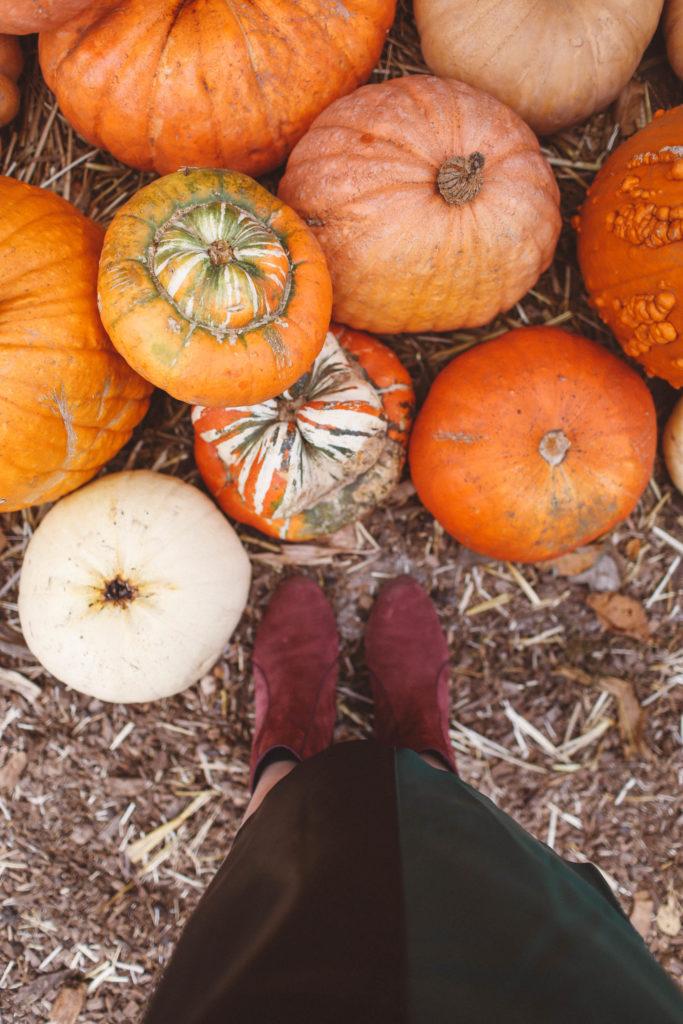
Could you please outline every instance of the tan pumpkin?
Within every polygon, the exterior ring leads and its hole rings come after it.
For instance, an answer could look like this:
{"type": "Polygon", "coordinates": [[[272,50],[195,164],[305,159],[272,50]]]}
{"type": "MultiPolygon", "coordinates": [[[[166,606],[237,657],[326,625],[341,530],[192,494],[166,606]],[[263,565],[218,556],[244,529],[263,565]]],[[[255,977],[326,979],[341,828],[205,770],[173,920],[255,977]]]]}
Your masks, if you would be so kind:
{"type": "Polygon", "coordinates": [[[317,114],[337,97],[349,92],[370,75],[394,16],[395,0],[269,0],[265,3],[218,0],[93,0],[84,12],[54,32],[40,35],[40,59],[45,78],[72,126],[92,144],[106,148],[126,164],[164,174],[185,165],[231,168],[256,176],[280,164],[317,114]]]}
{"type": "Polygon", "coordinates": [[[91,4],[93,0],[2,0],[0,7],[0,32],[22,35],[52,29],[65,22],[91,4]]]}
{"type": "Polygon", "coordinates": [[[462,83],[425,76],[410,76],[364,87],[334,103],[320,115],[291,154],[278,194],[304,217],[321,244],[333,281],[333,317],[355,328],[379,332],[441,330],[485,324],[520,299],[551,261],[560,229],[559,192],[551,170],[533,133],[514,112],[493,98],[462,83]]]}
{"type": "Polygon", "coordinates": [[[679,78],[683,78],[683,0],[669,0],[666,4],[664,26],[667,51],[670,63],[679,78]]]}
{"type": "Polygon", "coordinates": [[[493,558],[531,562],[549,559],[595,539],[631,513],[650,479],[656,448],[656,417],[652,397],[642,380],[629,366],[596,343],[549,326],[515,330],[475,347],[454,359],[438,376],[416,420],[409,451],[412,478],[421,500],[448,532],[466,546],[493,558]]]}
{"type": "Polygon", "coordinates": [[[396,355],[386,346],[370,336],[334,325],[315,364],[290,390],[270,401],[246,407],[218,408],[194,407],[195,459],[207,486],[227,514],[275,537],[290,540],[306,540],[335,531],[366,514],[389,494],[401,476],[414,406],[414,394],[410,377],[396,355]]]}
{"type": "Polygon", "coordinates": [[[669,418],[663,434],[662,447],[665,460],[671,479],[679,491],[683,494],[683,396],[677,403],[669,418]]]}
{"type": "Polygon", "coordinates": [[[20,104],[20,94],[17,81],[23,69],[23,54],[17,38],[12,35],[0,34],[0,127],[4,126],[16,117],[20,104]]]}
{"type": "Polygon", "coordinates": [[[250,404],[271,398],[296,381],[308,369],[323,345],[330,319],[331,286],[325,260],[312,233],[293,211],[248,176],[229,171],[189,168],[160,178],[140,190],[118,211],[106,233],[99,274],[99,300],[103,322],[116,348],[141,375],[182,401],[212,405],[250,404]]]}
{"type": "Polygon", "coordinates": [[[516,110],[541,135],[557,131],[581,121],[613,101],[633,74],[657,26],[664,0],[465,0],[414,0],[414,11],[426,63],[437,75],[459,79],[490,93],[516,110]]]}
{"type": "Polygon", "coordinates": [[[0,177],[0,375],[0,511],[10,511],[55,499],[87,481],[123,446],[146,411],[151,387],[133,372],[114,350],[102,326],[96,304],[97,269],[104,231],[63,199],[48,190],[24,184],[12,178],[0,177]]]}
{"type": "Polygon", "coordinates": [[[665,112],[659,111],[651,123],[628,139],[611,154],[589,188],[579,216],[574,222],[578,232],[578,256],[587,291],[602,320],[610,327],[627,354],[642,363],[648,373],[662,377],[678,388],[683,386],[683,199],[683,105],[665,112]]]}

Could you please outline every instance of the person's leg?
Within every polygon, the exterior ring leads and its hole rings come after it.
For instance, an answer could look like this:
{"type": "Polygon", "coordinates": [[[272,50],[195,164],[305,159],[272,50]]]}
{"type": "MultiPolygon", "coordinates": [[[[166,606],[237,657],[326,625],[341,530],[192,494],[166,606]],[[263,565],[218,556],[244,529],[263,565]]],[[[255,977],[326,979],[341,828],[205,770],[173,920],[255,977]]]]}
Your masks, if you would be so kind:
{"type": "Polygon", "coordinates": [[[392,746],[409,748],[422,755],[430,766],[455,771],[455,759],[449,736],[449,654],[447,642],[431,599],[413,578],[405,576],[391,581],[383,587],[372,609],[365,634],[365,649],[375,704],[375,734],[380,741],[392,746]]]}

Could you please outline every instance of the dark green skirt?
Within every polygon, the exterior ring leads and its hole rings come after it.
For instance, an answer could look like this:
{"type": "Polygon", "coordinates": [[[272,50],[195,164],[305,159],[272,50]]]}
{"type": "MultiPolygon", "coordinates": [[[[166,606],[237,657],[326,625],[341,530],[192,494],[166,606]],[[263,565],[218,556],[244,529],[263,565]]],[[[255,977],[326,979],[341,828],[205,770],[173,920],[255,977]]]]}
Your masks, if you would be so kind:
{"type": "Polygon", "coordinates": [[[595,867],[567,863],[459,778],[430,767],[413,751],[386,749],[371,741],[340,744],[297,767],[273,789],[239,833],[231,851],[187,925],[146,1015],[148,1024],[498,1024],[683,1024],[683,999],[624,916],[595,867]]]}

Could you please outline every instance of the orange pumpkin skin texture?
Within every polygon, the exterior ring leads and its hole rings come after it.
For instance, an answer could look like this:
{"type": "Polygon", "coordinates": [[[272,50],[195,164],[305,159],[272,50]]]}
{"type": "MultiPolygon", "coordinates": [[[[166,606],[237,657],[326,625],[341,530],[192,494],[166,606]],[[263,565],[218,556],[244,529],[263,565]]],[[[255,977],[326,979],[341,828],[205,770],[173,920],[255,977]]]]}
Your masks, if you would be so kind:
{"type": "Polygon", "coordinates": [[[516,330],[479,345],[453,360],[438,376],[416,421],[409,452],[412,478],[421,500],[447,531],[465,546],[493,558],[529,562],[551,558],[587,543],[610,529],[632,512],[651,476],[656,446],[656,420],[653,402],[647,387],[633,370],[595,342],[552,328],[537,327],[516,330]]]}
{"type": "Polygon", "coordinates": [[[683,78],[683,2],[679,0],[668,0],[665,11],[664,27],[667,51],[670,64],[679,78],[683,78]]]}
{"type": "Polygon", "coordinates": [[[628,355],[640,361],[649,374],[667,379],[675,388],[683,386],[683,185],[683,105],[662,114],[620,146],[605,163],[589,189],[577,223],[579,264],[593,305],[628,355]]]}
{"type": "Polygon", "coordinates": [[[56,27],[69,19],[90,4],[92,0],[3,0],[0,12],[0,32],[20,35],[38,32],[56,27]]]}
{"type": "Polygon", "coordinates": [[[415,75],[363,87],[324,110],[292,153],[278,192],[312,227],[325,253],[333,282],[335,318],[356,328],[386,333],[444,330],[485,324],[512,305],[528,290],[551,261],[560,230],[559,193],[553,174],[531,130],[507,106],[462,83],[415,75]]]}
{"type": "Polygon", "coordinates": [[[140,190],[116,215],[106,234],[99,273],[99,301],[103,322],[116,348],[139,374],[182,401],[207,405],[251,404],[273,397],[293,383],[307,370],[322,346],[330,320],[331,284],[323,255],[312,233],[294,212],[247,176],[231,171],[188,169],[161,178],[140,190]]]}
{"type": "MultiPolygon", "coordinates": [[[[366,514],[387,496],[401,477],[413,415],[415,398],[410,376],[395,354],[386,346],[368,335],[333,324],[331,331],[366,387],[369,383],[378,401],[375,409],[358,400],[358,393],[350,394],[345,382],[342,395],[323,394],[318,386],[311,389],[305,377],[295,405],[298,423],[319,428],[318,436],[304,435],[303,455],[313,447],[322,452],[336,443],[343,449],[353,435],[365,429],[373,414],[380,417],[385,432],[376,436],[377,441],[364,464],[356,460],[353,472],[359,474],[347,482],[341,475],[337,485],[311,499],[305,485],[298,487],[298,477],[305,477],[301,462],[290,461],[289,454],[297,450],[291,438],[300,428],[293,423],[286,437],[271,435],[251,467],[245,486],[240,487],[237,479],[245,464],[240,456],[230,466],[219,451],[224,430],[249,415],[249,410],[210,408],[193,410],[195,433],[195,459],[203,479],[223,510],[231,517],[276,538],[301,542],[332,533],[366,514]],[[287,463],[295,482],[294,497],[299,510],[290,515],[268,514],[271,508],[281,510],[287,499],[287,463]],[[351,428],[348,436],[343,433],[345,423],[351,428]],[[255,492],[261,490],[261,497],[255,501],[255,492]]],[[[291,397],[283,395],[276,401],[286,414],[292,409],[291,397]]],[[[271,417],[265,429],[275,427],[277,412],[260,411],[271,417]]],[[[311,374],[315,381],[316,367],[311,374]]]]}
{"type": "Polygon", "coordinates": [[[539,134],[552,133],[580,122],[613,101],[631,77],[657,27],[663,0],[478,0],[414,0],[414,13],[426,62],[436,75],[458,79],[488,92],[509,105],[539,134]]]}
{"type": "Polygon", "coordinates": [[[114,351],[103,329],[96,308],[96,278],[103,231],[55,193],[0,176],[0,374],[3,384],[0,396],[0,511],[12,511],[58,498],[90,479],[126,443],[147,409],[151,389],[114,351]]]}
{"type": "Polygon", "coordinates": [[[9,123],[18,114],[20,103],[20,93],[16,82],[23,68],[23,54],[16,36],[0,34],[0,127],[9,123]]]}
{"type": "Polygon", "coordinates": [[[128,165],[164,174],[186,165],[228,167],[256,176],[279,165],[322,108],[366,79],[376,62],[395,13],[395,0],[345,0],[345,4],[321,0],[266,0],[255,4],[248,0],[153,0],[94,0],[83,13],[53,33],[41,34],[40,49],[42,71],[68,121],[91,143],[106,148],[128,165]]]}

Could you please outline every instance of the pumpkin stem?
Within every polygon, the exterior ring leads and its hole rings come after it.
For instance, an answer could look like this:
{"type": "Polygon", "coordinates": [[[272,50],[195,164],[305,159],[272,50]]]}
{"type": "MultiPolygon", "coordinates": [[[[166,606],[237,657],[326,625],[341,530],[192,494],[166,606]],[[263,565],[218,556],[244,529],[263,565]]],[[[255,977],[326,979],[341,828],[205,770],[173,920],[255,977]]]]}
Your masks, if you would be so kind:
{"type": "Polygon", "coordinates": [[[212,266],[223,266],[233,261],[235,257],[234,251],[231,245],[223,239],[219,239],[210,244],[207,250],[212,266]]]}
{"type": "Polygon", "coordinates": [[[438,173],[437,180],[437,187],[442,197],[451,205],[463,205],[473,200],[478,194],[483,184],[483,170],[485,158],[480,152],[473,152],[469,157],[459,156],[452,156],[443,163],[438,173]]]}
{"type": "Polygon", "coordinates": [[[546,433],[541,440],[539,444],[539,452],[549,465],[554,467],[561,464],[572,444],[562,430],[553,430],[546,433]]]}
{"type": "Polygon", "coordinates": [[[134,599],[137,593],[137,588],[119,576],[117,576],[107,582],[104,591],[104,601],[120,605],[125,605],[134,599]]]}

